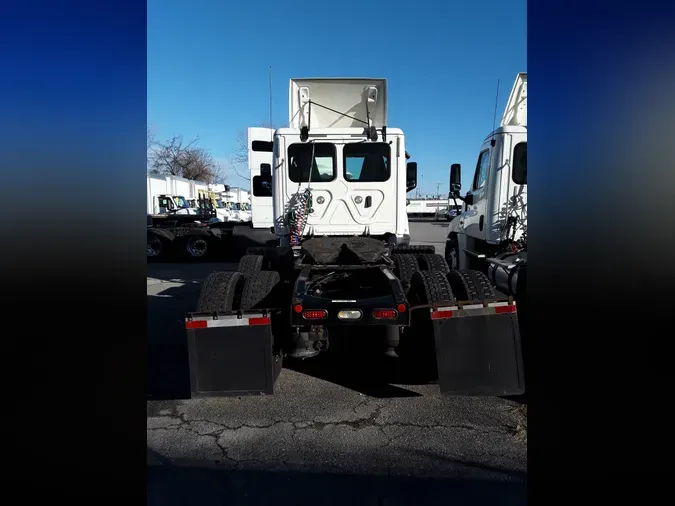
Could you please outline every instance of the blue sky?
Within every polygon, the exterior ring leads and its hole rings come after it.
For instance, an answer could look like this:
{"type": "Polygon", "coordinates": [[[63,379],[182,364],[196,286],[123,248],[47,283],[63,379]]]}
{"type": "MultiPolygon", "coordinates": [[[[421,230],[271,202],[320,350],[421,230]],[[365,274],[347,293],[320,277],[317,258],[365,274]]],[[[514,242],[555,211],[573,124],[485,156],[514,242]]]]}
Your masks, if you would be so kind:
{"type": "MultiPolygon", "coordinates": [[[[237,131],[269,120],[269,66],[272,65],[273,121],[278,124],[288,120],[288,79],[295,77],[386,77],[389,84],[389,127],[404,129],[408,150],[418,165],[420,187],[423,193],[435,193],[439,181],[441,192],[447,194],[450,163],[462,163],[464,190],[471,179],[481,141],[492,130],[497,80],[500,84],[498,122],[517,72],[527,72],[526,1],[459,1],[374,2],[347,0],[340,2],[312,2],[301,0],[289,3],[269,0],[251,2],[148,0],[148,120],[160,139],[179,134],[187,138],[200,137],[201,145],[210,150],[215,158],[224,161],[233,150],[237,131]]],[[[229,184],[247,185],[233,171],[228,173],[229,184]]]]}

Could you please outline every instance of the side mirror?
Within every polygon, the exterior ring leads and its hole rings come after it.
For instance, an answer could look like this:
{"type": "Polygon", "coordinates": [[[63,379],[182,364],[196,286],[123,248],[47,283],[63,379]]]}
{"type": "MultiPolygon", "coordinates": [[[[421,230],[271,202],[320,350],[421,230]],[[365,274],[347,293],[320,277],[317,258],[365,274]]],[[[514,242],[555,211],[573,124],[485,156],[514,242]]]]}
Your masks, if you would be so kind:
{"type": "Polygon", "coordinates": [[[416,188],[417,184],[417,162],[408,162],[406,166],[406,193],[416,188]]]}
{"type": "Polygon", "coordinates": [[[461,164],[452,164],[450,172],[450,195],[456,195],[460,193],[461,187],[461,164]]]}
{"type": "Polygon", "coordinates": [[[406,199],[406,205],[407,207],[410,203],[410,199],[406,199]]]}
{"type": "Polygon", "coordinates": [[[262,163],[260,166],[261,177],[262,175],[263,179],[271,179],[272,175],[271,174],[271,165],[267,163],[262,163]]]}

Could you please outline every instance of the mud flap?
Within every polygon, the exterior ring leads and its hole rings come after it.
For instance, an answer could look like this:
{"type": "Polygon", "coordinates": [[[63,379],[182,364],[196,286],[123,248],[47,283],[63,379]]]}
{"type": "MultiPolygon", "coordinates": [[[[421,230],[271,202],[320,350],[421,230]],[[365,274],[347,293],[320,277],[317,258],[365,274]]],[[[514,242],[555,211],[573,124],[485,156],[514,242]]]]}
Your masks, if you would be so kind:
{"type": "Polygon", "coordinates": [[[271,395],[282,365],[280,356],[273,356],[273,341],[270,318],[261,314],[250,314],[239,317],[235,315],[204,316],[193,315],[188,316],[186,323],[188,344],[191,393],[193,398],[257,395],[271,395]]]}
{"type": "MultiPolygon", "coordinates": [[[[491,304],[491,308],[480,306],[472,314],[471,309],[446,308],[432,313],[439,383],[441,393],[448,395],[489,396],[499,396],[522,395],[525,390],[522,349],[516,310],[499,314],[491,304]]],[[[499,307],[510,308],[514,306],[505,304],[499,307]]]]}

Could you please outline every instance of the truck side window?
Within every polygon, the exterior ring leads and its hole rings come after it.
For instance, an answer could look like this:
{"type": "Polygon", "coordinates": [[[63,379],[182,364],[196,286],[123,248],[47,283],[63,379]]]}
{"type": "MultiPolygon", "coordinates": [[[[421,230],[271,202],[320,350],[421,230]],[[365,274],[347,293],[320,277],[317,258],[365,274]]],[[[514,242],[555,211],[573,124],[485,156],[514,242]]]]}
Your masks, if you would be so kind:
{"type": "Polygon", "coordinates": [[[269,182],[264,182],[261,176],[254,176],[252,181],[253,191],[253,195],[256,197],[272,197],[272,190],[269,182]]]}
{"type": "Polygon", "coordinates": [[[391,149],[389,144],[385,143],[351,143],[344,146],[343,154],[344,158],[344,165],[343,167],[345,180],[351,182],[386,182],[390,177],[390,167],[391,149]]]}
{"type": "Polygon", "coordinates": [[[527,142],[520,142],[514,148],[513,161],[512,178],[513,182],[520,185],[527,185],[527,142]]]}
{"type": "Polygon", "coordinates": [[[173,209],[173,202],[168,198],[164,197],[159,199],[159,207],[169,210],[173,209]]]}
{"type": "Polygon", "coordinates": [[[257,152],[273,152],[273,142],[269,141],[263,141],[257,140],[252,142],[252,151],[257,152]]]}
{"type": "Polygon", "coordinates": [[[473,181],[472,190],[477,190],[483,187],[487,178],[488,171],[489,155],[489,149],[480,153],[476,168],[476,170],[473,181]]]}
{"type": "Polygon", "coordinates": [[[336,176],[336,149],[334,145],[329,143],[320,143],[299,143],[291,144],[288,149],[289,177],[291,181],[298,183],[304,183],[309,182],[310,174],[311,169],[311,182],[326,182],[333,181],[336,176]],[[312,152],[315,154],[312,160],[312,152]]]}

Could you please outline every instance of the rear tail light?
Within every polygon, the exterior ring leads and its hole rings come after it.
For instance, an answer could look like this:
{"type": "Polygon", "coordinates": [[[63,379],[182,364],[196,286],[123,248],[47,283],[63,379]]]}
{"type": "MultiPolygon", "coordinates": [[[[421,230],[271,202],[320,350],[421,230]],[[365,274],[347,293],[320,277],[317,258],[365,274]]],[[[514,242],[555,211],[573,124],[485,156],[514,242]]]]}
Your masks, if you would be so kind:
{"type": "Polygon", "coordinates": [[[318,310],[305,310],[302,314],[304,319],[311,320],[319,320],[327,318],[328,314],[327,310],[320,309],[318,310]]]}
{"type": "Polygon", "coordinates": [[[395,319],[397,315],[396,311],[392,309],[378,309],[373,311],[373,317],[376,319],[395,319]]]}

